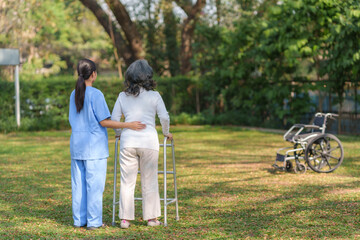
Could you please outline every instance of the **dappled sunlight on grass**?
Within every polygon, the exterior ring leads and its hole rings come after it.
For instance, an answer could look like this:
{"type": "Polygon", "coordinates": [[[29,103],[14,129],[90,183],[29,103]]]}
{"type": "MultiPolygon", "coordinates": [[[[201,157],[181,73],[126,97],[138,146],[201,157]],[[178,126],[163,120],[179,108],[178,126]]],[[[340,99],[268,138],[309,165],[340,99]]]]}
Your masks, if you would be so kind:
{"type": "MultiPolygon", "coordinates": [[[[360,234],[359,211],[360,183],[359,179],[360,139],[356,137],[340,136],[343,141],[345,152],[344,163],[334,173],[320,174],[309,171],[303,175],[275,171],[272,167],[277,149],[288,145],[279,133],[262,132],[234,127],[188,126],[176,126],[172,128],[175,139],[175,144],[180,221],[175,221],[175,205],[168,206],[168,227],[153,229],[147,227],[141,219],[141,202],[136,202],[136,218],[131,228],[125,231],[120,229],[118,218],[116,227],[109,226],[94,232],[72,228],[69,141],[70,131],[52,132],[21,133],[0,135],[1,190],[0,195],[0,236],[7,238],[77,238],[175,239],[268,238],[276,239],[305,238],[309,239],[328,238],[357,238],[360,234]]],[[[114,133],[109,129],[109,143],[110,153],[104,198],[104,222],[111,225],[114,158],[114,133]]],[[[172,176],[168,177],[168,194],[171,198],[174,194],[172,176]]],[[[162,192],[163,176],[159,176],[160,192],[162,192]]],[[[136,195],[141,196],[138,180],[136,195]]],[[[161,154],[159,168],[163,167],[161,154]]],[[[171,168],[170,157],[168,167],[171,168]]]]}

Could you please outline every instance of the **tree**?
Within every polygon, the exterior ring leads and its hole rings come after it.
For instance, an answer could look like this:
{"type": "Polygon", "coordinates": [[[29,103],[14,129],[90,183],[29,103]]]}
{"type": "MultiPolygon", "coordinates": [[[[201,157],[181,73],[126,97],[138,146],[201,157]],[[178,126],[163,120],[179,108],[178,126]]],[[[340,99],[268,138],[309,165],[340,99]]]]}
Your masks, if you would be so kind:
{"type": "Polygon", "coordinates": [[[110,18],[112,17],[100,6],[96,0],[80,0],[87,8],[91,10],[108,35],[114,37],[114,42],[116,50],[117,48],[118,55],[122,57],[127,65],[131,64],[132,62],[145,56],[145,53],[142,45],[142,41],[139,33],[136,27],[136,24],[131,20],[129,15],[124,5],[118,0],[106,0],[106,4],[116,18],[116,22],[110,18]],[[119,25],[121,29],[117,26],[119,25]]]}
{"type": "Polygon", "coordinates": [[[181,51],[180,55],[181,63],[181,74],[187,74],[191,69],[191,63],[190,61],[193,55],[192,48],[192,43],[194,31],[197,22],[200,14],[202,10],[205,5],[205,0],[197,0],[195,4],[193,5],[191,0],[175,0],[176,4],[183,9],[187,16],[182,25],[181,40],[181,51]]]}
{"type": "Polygon", "coordinates": [[[164,16],[164,32],[166,44],[166,59],[167,57],[169,67],[168,68],[171,75],[172,76],[176,76],[179,72],[179,50],[177,38],[178,26],[178,22],[173,12],[173,8],[171,2],[169,2],[165,0],[162,5],[164,16]]]}
{"type": "MultiPolygon", "coordinates": [[[[116,21],[109,22],[109,18],[108,14],[99,4],[96,0],[80,0],[86,7],[92,11],[109,36],[111,36],[111,28],[113,31],[115,46],[119,55],[123,57],[127,65],[131,64],[134,60],[145,57],[145,52],[142,39],[141,38],[135,23],[131,20],[128,12],[120,0],[106,0],[107,6],[115,17],[116,21]]],[[[181,51],[180,55],[181,63],[181,73],[186,74],[191,70],[192,46],[191,47],[195,27],[201,12],[205,4],[205,0],[198,0],[193,5],[191,0],[175,0],[176,4],[183,9],[187,17],[182,23],[181,38],[181,51]]],[[[165,12],[165,20],[171,20],[165,12]]],[[[152,4],[149,0],[148,7],[152,4]]],[[[148,34],[151,39],[151,34],[148,34]]]]}
{"type": "Polygon", "coordinates": [[[162,9],[161,6],[161,2],[156,1],[152,0],[141,0],[142,4],[144,7],[137,11],[136,12],[137,24],[142,34],[143,38],[143,43],[146,50],[146,57],[149,63],[153,69],[158,75],[162,75],[166,69],[165,62],[166,62],[164,48],[165,41],[164,36],[162,29],[166,23],[159,23],[162,9]]]}
{"type": "Polygon", "coordinates": [[[322,75],[327,75],[330,81],[329,84],[329,88],[331,92],[335,92],[337,95],[338,112],[340,116],[338,122],[338,132],[341,133],[341,117],[346,85],[354,82],[356,87],[359,80],[360,68],[360,13],[359,2],[355,0],[350,0],[348,1],[340,1],[336,3],[328,3],[327,6],[333,10],[332,20],[328,27],[330,32],[329,37],[324,45],[324,55],[325,63],[322,69],[322,75]]]}
{"type": "Polygon", "coordinates": [[[84,11],[83,5],[78,1],[54,0],[55,1],[41,0],[22,1],[12,0],[1,2],[0,15],[0,47],[13,48],[20,48],[22,66],[21,69],[24,79],[28,74],[31,79],[58,73],[68,68],[72,69],[74,64],[82,57],[95,53],[103,58],[108,57],[107,53],[111,48],[111,44],[103,30],[97,23],[93,15],[84,11]]]}

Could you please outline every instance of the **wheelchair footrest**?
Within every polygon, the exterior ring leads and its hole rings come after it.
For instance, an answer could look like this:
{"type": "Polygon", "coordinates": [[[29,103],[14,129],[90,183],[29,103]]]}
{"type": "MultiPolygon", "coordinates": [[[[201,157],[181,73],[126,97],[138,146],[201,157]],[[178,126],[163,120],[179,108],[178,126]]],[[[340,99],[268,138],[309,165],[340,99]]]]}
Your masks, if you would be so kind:
{"type": "Polygon", "coordinates": [[[285,161],[285,155],[284,155],[277,153],[276,157],[276,161],[283,162],[285,161]]]}
{"type": "Polygon", "coordinates": [[[286,169],[283,167],[281,167],[276,164],[273,164],[272,166],[277,169],[280,170],[284,171],[286,169]]]}

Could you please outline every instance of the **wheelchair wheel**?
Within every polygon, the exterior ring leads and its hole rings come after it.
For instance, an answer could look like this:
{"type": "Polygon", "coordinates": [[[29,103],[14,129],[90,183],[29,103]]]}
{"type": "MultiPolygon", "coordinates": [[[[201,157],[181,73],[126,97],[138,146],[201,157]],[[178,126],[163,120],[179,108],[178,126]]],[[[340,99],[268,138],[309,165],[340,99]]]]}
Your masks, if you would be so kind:
{"type": "Polygon", "coordinates": [[[344,152],[343,147],[339,139],[335,136],[331,134],[323,134],[316,137],[310,141],[306,149],[305,154],[305,158],[307,163],[312,170],[319,173],[328,173],[333,171],[339,167],[343,161],[344,156],[344,152]]]}
{"type": "Polygon", "coordinates": [[[302,174],[306,173],[307,168],[305,164],[301,163],[296,163],[294,170],[295,173],[299,173],[302,174]]]}
{"type": "Polygon", "coordinates": [[[290,161],[286,161],[286,164],[285,169],[287,172],[291,172],[293,169],[293,165],[290,161]]]}

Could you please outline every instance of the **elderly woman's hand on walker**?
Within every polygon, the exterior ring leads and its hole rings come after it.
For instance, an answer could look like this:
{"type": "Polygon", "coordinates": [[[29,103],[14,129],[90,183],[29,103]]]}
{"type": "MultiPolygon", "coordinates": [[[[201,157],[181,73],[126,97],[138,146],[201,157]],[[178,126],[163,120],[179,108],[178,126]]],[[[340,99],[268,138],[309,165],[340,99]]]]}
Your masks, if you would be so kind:
{"type": "Polygon", "coordinates": [[[167,140],[173,140],[173,135],[171,133],[167,133],[169,134],[163,136],[167,137],[167,140]]]}

